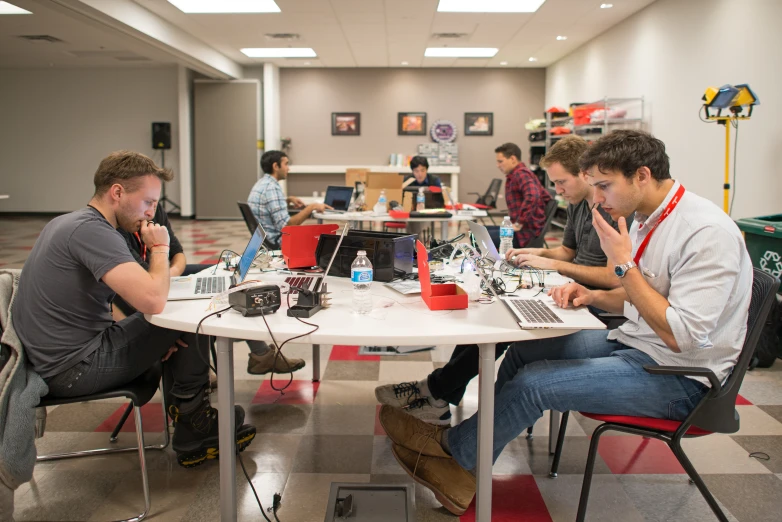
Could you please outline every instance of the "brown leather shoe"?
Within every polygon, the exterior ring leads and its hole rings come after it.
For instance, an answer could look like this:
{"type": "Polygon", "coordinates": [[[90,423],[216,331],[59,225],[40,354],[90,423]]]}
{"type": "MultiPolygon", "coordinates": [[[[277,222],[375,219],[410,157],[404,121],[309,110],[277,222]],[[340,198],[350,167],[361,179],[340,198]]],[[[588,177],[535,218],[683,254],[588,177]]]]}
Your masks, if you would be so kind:
{"type": "Polygon", "coordinates": [[[393,455],[406,472],[417,482],[430,489],[441,504],[454,515],[460,516],[467,510],[476,492],[476,478],[452,459],[439,458],[422,455],[396,444],[392,444],[392,451],[393,455]]]}
{"type": "Polygon", "coordinates": [[[250,352],[248,361],[247,372],[254,375],[260,375],[269,373],[273,370],[276,373],[284,373],[297,371],[305,366],[305,361],[301,359],[290,358],[286,357],[277,349],[275,345],[270,345],[270,350],[260,356],[254,354],[250,352]]]}
{"type": "Polygon", "coordinates": [[[426,456],[451,459],[450,455],[442,448],[441,439],[443,431],[442,427],[432,425],[404,412],[404,410],[387,405],[382,405],[379,415],[380,422],[390,439],[395,443],[408,449],[426,456]]]}

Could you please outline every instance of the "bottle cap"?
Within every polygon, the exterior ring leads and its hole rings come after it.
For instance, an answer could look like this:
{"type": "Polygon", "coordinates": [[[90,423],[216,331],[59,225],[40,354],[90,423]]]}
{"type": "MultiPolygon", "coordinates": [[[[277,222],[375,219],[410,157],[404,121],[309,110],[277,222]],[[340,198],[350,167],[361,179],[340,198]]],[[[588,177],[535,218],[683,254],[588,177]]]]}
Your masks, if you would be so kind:
{"type": "Polygon", "coordinates": [[[360,256],[366,256],[366,251],[362,250],[360,250],[357,255],[360,256]]]}

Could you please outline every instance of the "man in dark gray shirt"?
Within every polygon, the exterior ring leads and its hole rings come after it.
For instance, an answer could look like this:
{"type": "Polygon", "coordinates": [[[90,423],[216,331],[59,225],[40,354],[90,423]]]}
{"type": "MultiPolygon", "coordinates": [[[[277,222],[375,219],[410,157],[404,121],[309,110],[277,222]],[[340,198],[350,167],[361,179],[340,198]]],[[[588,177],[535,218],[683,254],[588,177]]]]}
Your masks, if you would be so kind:
{"type": "MultiPolygon", "coordinates": [[[[553,249],[512,249],[506,255],[518,265],[529,265],[548,270],[557,270],[562,274],[591,287],[612,288],[619,286],[619,282],[612,269],[606,268],[607,259],[601,248],[599,238],[592,225],[591,207],[594,190],[578,167],[579,158],[588,148],[586,141],[576,136],[568,136],[558,141],[540,163],[546,167],[550,179],[555,183],[556,191],[568,201],[568,222],[566,226],[563,245],[553,249]]],[[[382,404],[405,408],[408,413],[432,424],[449,425],[451,416],[449,404],[458,405],[464,394],[469,381],[477,375],[479,370],[479,351],[477,345],[458,345],[454,351],[448,363],[420,381],[379,386],[375,390],[377,400],[382,404]]],[[[495,358],[499,358],[512,343],[500,343],[496,345],[495,358]]],[[[616,229],[618,225],[601,209],[601,215],[616,229]]]]}
{"type": "MultiPolygon", "coordinates": [[[[551,249],[535,249],[523,248],[510,250],[505,256],[518,266],[527,265],[546,270],[554,270],[587,286],[597,288],[615,288],[620,284],[612,268],[606,267],[607,259],[600,245],[599,238],[592,225],[592,213],[594,189],[587,181],[587,174],[580,171],[578,163],[580,157],[588,148],[587,142],[578,136],[568,136],[556,142],[539,164],[546,169],[549,179],[554,183],[556,192],[568,202],[567,213],[567,221],[561,246],[551,249]]],[[[615,229],[619,226],[602,208],[598,207],[602,217],[615,229]]]]}
{"type": "MultiPolygon", "coordinates": [[[[96,393],[128,383],[162,360],[166,361],[173,378],[164,393],[173,400],[169,412],[177,420],[172,443],[180,464],[187,467],[199,464],[218,451],[217,412],[211,408],[206,390],[208,385],[208,338],[157,327],[147,322],[143,314],[161,313],[166,304],[169,288],[169,262],[170,238],[166,228],[151,222],[161,190],[161,182],[172,180],[172,172],[158,168],[150,158],[134,152],[118,151],[102,160],[94,176],[95,192],[87,207],[55,218],[44,227],[24,266],[12,310],[14,325],[34,368],[48,384],[50,396],[72,397],[96,393]],[[147,249],[149,266],[147,271],[136,262],[118,228],[130,233],[139,233],[147,249]],[[118,322],[113,321],[110,305],[116,293],[139,311],[118,322]]],[[[236,438],[239,449],[244,449],[255,436],[255,427],[243,425],[244,411],[236,406],[236,438]]]]}

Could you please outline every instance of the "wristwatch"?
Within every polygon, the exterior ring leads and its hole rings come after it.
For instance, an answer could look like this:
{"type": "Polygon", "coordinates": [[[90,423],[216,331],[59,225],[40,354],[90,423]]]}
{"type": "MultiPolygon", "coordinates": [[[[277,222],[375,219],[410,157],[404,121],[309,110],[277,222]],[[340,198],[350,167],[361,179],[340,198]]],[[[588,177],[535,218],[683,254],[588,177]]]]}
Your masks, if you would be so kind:
{"type": "Polygon", "coordinates": [[[637,268],[636,264],[632,259],[626,263],[619,265],[615,265],[614,272],[619,278],[623,278],[628,271],[633,268],[637,268]]]}

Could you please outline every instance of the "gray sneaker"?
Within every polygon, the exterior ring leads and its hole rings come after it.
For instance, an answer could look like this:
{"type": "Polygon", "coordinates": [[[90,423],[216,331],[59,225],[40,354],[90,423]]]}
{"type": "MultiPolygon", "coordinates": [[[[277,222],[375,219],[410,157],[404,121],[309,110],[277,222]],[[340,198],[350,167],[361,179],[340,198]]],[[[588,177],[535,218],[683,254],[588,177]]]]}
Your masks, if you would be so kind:
{"type": "Polygon", "coordinates": [[[451,424],[451,414],[449,404],[444,401],[435,401],[446,405],[440,406],[433,405],[430,401],[434,402],[435,399],[420,398],[412,401],[403,411],[429,424],[445,426],[451,424]]]}
{"type": "Polygon", "coordinates": [[[376,398],[379,403],[395,407],[402,408],[406,407],[414,400],[423,397],[420,392],[417,382],[405,382],[397,384],[391,384],[379,386],[375,388],[375,392],[376,398]]]}

